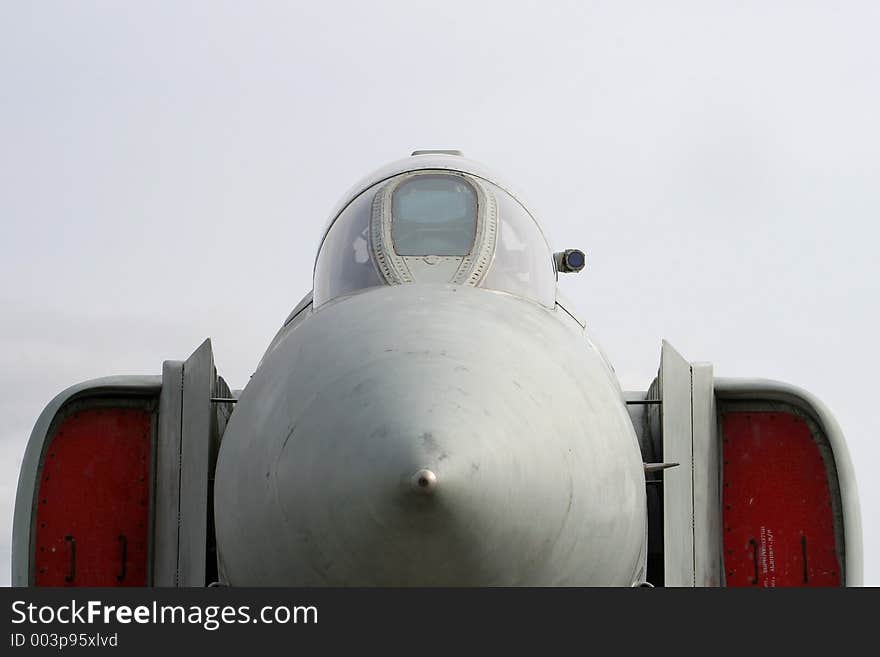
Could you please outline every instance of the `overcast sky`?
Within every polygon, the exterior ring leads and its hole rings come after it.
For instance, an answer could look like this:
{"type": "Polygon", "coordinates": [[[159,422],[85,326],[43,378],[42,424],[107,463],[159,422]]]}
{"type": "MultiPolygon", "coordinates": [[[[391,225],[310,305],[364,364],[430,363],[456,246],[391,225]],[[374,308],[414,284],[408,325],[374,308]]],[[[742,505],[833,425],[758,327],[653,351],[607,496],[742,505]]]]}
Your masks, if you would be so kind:
{"type": "Polygon", "coordinates": [[[185,359],[205,337],[212,337],[219,370],[233,387],[243,387],[271,337],[294,304],[310,289],[314,253],[329,211],[344,191],[367,171],[423,147],[454,147],[494,168],[525,193],[555,248],[578,247],[588,252],[588,269],[562,281],[629,389],[644,389],[656,373],[662,337],[689,359],[713,362],[717,375],[777,378],[807,388],[832,407],[847,437],[859,482],[864,527],[865,583],[880,585],[880,499],[877,395],[880,273],[880,130],[880,4],[873,2],[416,2],[6,2],[0,3],[0,559],[0,584],[8,584],[12,510],[21,455],[36,417],[54,395],[74,382],[109,374],[160,373],[163,359],[185,359]]]}

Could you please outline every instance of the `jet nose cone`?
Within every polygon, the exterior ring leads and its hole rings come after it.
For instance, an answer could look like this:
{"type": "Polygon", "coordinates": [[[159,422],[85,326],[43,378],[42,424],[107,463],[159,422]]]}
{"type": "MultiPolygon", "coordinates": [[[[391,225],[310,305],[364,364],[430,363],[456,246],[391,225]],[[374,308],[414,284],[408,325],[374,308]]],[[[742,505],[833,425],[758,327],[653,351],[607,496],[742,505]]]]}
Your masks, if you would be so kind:
{"type": "Polygon", "coordinates": [[[619,392],[599,357],[548,311],[512,297],[470,289],[441,290],[436,297],[414,285],[365,293],[319,311],[273,348],[238,402],[221,445],[215,482],[215,517],[220,570],[232,585],[544,585],[631,584],[640,566],[645,537],[644,475],[636,439],[619,392]]]}
{"type": "Polygon", "coordinates": [[[498,407],[501,400],[493,393],[476,395],[477,380],[450,364],[400,353],[376,367],[364,367],[313,399],[280,450],[270,477],[285,522],[278,532],[291,532],[285,542],[289,562],[299,564],[298,581],[346,584],[468,584],[486,577],[503,582],[512,544],[536,562],[547,530],[558,534],[565,519],[565,502],[570,499],[572,483],[567,476],[534,479],[526,496],[513,480],[512,473],[530,480],[527,460],[542,472],[555,466],[534,454],[521,434],[531,423],[538,436],[543,431],[528,418],[498,407]],[[542,512],[547,526],[536,525],[533,518],[542,512]],[[422,375],[419,385],[413,385],[409,375],[422,375]]]}

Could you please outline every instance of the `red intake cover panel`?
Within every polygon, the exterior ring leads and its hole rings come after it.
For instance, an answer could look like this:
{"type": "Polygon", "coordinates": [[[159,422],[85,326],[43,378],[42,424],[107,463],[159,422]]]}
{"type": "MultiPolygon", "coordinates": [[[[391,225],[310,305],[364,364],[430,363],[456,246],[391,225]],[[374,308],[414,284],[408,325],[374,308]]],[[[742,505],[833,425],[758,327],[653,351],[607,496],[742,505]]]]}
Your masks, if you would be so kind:
{"type": "Polygon", "coordinates": [[[802,417],[786,412],[739,411],[723,413],[723,494],[724,562],[727,586],[779,587],[784,586],[841,586],[841,575],[838,563],[831,500],[825,465],[807,424],[802,417]]]}
{"type": "Polygon", "coordinates": [[[143,408],[103,408],[82,409],[63,420],[46,448],[44,464],[41,471],[36,516],[34,584],[40,586],[145,586],[147,582],[151,413],[143,408]]]}

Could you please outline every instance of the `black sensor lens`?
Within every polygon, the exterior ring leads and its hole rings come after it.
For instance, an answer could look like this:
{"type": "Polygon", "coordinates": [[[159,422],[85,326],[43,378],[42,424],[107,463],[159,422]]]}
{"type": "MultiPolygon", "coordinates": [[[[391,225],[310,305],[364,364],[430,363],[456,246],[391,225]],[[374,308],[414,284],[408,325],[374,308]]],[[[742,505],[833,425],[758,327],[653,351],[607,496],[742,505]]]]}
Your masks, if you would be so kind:
{"type": "Polygon", "coordinates": [[[571,270],[578,270],[584,267],[585,263],[585,256],[583,252],[577,250],[573,250],[566,254],[566,263],[571,270]]]}

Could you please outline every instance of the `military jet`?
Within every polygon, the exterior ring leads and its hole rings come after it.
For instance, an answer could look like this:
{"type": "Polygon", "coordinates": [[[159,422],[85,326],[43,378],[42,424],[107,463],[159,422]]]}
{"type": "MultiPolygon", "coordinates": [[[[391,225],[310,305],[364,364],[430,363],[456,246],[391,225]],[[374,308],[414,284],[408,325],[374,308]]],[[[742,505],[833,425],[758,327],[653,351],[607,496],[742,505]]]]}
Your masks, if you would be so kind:
{"type": "Polygon", "coordinates": [[[557,277],[584,270],[586,256],[578,249],[551,249],[535,216],[503,180],[457,151],[424,150],[379,169],[354,186],[333,210],[317,252],[312,289],[288,315],[244,390],[232,391],[217,373],[209,340],[184,361],[164,361],[161,375],[108,377],[74,385],[52,400],[37,421],[22,462],[14,518],[12,582],[20,586],[708,586],[753,587],[859,585],[862,579],[861,527],[855,476],[841,431],[828,409],[808,392],[773,380],[715,378],[710,364],[689,362],[664,341],[657,376],[647,391],[624,391],[583,319],[557,289],[557,277]]]}

